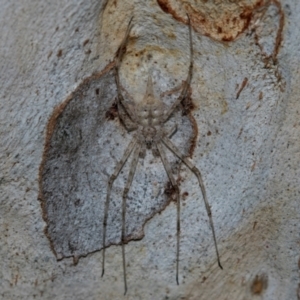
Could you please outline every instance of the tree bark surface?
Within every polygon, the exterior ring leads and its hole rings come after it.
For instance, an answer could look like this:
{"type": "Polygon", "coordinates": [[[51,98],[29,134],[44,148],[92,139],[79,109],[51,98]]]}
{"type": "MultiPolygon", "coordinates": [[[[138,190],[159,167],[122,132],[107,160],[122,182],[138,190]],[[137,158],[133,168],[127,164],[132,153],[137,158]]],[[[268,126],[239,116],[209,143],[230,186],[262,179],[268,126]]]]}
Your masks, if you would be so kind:
{"type": "Polygon", "coordinates": [[[299,137],[300,87],[299,0],[266,1],[244,0],[240,1],[181,1],[177,0],[123,1],[14,1],[2,1],[0,15],[0,121],[0,160],[0,299],[7,299],[279,299],[300,299],[299,256],[300,141],[299,137]],[[125,34],[129,20],[133,16],[132,27],[120,71],[120,79],[127,100],[135,105],[143,100],[149,71],[153,77],[155,95],[167,104],[178,94],[187,75],[190,56],[187,15],[191,18],[194,54],[193,58],[194,68],[189,94],[191,102],[187,102],[169,119],[180,127],[171,140],[201,171],[212,213],[223,270],[218,267],[209,220],[197,181],[193,173],[166,151],[180,188],[181,210],[179,285],[176,284],[176,207],[174,192],[169,188],[168,177],[159,158],[149,152],[145,158],[140,158],[127,201],[128,208],[126,256],[128,291],[124,297],[121,243],[121,206],[123,190],[129,170],[127,165],[114,184],[108,222],[105,276],[101,278],[103,214],[108,179],[133,135],[127,132],[115,109],[116,86],[113,77],[115,54],[125,34]],[[48,168],[58,168],[62,181],[49,176],[48,168]],[[90,110],[96,98],[100,101],[102,114],[90,110]],[[84,141],[80,148],[88,162],[78,155],[79,141],[84,141]],[[63,194],[62,198],[50,197],[51,193],[63,194]],[[63,211],[59,201],[67,201],[63,211]],[[76,180],[64,180],[69,176],[76,176],[76,180]],[[66,165],[59,160],[67,155],[66,165]],[[68,145],[69,132],[73,138],[68,145]]]}

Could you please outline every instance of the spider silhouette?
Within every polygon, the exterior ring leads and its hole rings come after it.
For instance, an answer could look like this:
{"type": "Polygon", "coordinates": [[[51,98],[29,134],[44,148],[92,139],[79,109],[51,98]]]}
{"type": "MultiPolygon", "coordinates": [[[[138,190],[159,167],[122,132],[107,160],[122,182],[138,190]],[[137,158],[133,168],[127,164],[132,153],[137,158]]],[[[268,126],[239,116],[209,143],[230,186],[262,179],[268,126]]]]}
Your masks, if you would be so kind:
{"type": "Polygon", "coordinates": [[[105,245],[108,213],[112,186],[130,155],[133,153],[133,158],[131,164],[129,173],[122,197],[122,232],[121,236],[122,246],[123,270],[125,295],[127,291],[126,265],[125,254],[125,228],[126,206],[126,199],[133,180],[137,164],[139,157],[144,157],[145,151],[151,150],[159,155],[176,194],[177,208],[177,235],[176,270],[176,281],[179,285],[178,275],[179,271],[180,220],[180,195],[178,185],[172,173],[171,166],[165,153],[164,147],[166,147],[180,159],[196,176],[202,193],[212,232],[219,267],[223,269],[221,265],[217,245],[211,210],[208,202],[204,185],[200,171],[193,163],[181,154],[180,150],[171,142],[170,137],[177,131],[175,126],[169,133],[164,129],[164,125],[171,116],[174,111],[187,96],[192,76],[193,66],[193,52],[191,26],[189,17],[187,14],[189,29],[190,61],[188,75],[183,85],[182,90],[179,96],[169,108],[159,99],[154,96],[152,78],[150,73],[148,77],[146,92],[142,101],[136,105],[125,101],[123,96],[120,82],[119,71],[122,59],[125,52],[131,28],[132,18],[129,23],[125,36],[116,54],[115,63],[115,77],[117,88],[117,105],[120,118],[128,131],[135,131],[133,138],[127,147],[121,159],[117,164],[112,175],[109,179],[104,214],[103,229],[103,253],[102,276],[104,275],[105,265],[105,245]],[[130,124],[126,121],[125,116],[130,119],[130,124]]]}

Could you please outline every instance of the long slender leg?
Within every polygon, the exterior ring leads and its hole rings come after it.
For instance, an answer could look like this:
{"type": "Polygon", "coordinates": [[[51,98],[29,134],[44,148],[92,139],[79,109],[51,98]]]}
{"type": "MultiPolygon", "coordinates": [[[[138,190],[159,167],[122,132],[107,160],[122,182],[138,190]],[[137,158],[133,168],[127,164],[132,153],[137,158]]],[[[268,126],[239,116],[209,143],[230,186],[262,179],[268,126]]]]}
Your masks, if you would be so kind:
{"type": "Polygon", "coordinates": [[[177,129],[177,124],[175,124],[171,129],[168,133],[167,131],[167,136],[170,138],[176,133],[177,129]]]}
{"type": "Polygon", "coordinates": [[[193,53],[192,36],[191,29],[190,18],[188,14],[187,13],[189,27],[189,31],[190,49],[190,62],[188,74],[187,78],[182,89],[182,91],[180,95],[173,104],[170,108],[169,110],[164,117],[163,123],[164,122],[166,122],[175,109],[183,100],[187,95],[188,91],[192,76],[193,68],[193,53]]]}
{"type": "Polygon", "coordinates": [[[170,90],[163,92],[160,94],[160,99],[161,99],[166,96],[171,95],[181,90],[183,86],[183,83],[181,83],[181,84],[175,87],[170,90]]]}
{"type": "Polygon", "coordinates": [[[198,168],[193,165],[187,158],[182,155],[180,151],[168,138],[164,137],[162,140],[165,145],[180,159],[184,162],[189,169],[195,174],[198,180],[202,193],[205,204],[206,210],[208,215],[211,228],[212,229],[213,237],[214,242],[217,256],[218,264],[221,269],[223,269],[223,268],[220,262],[219,252],[218,250],[215,232],[213,222],[211,210],[208,202],[206,192],[203,181],[202,176],[198,168]]]}
{"type": "Polygon", "coordinates": [[[111,191],[113,183],[126,162],[129,156],[133,150],[136,144],[136,140],[134,138],[130,143],[125,151],[123,156],[121,160],[117,164],[113,173],[110,177],[108,183],[108,187],[105,206],[104,214],[103,227],[103,240],[102,244],[103,248],[102,272],[102,276],[104,275],[105,269],[105,245],[106,237],[107,223],[109,204],[111,191]]]}
{"type": "Polygon", "coordinates": [[[174,188],[175,188],[177,201],[177,243],[176,262],[176,278],[177,286],[179,283],[178,275],[179,273],[179,260],[180,240],[180,201],[179,188],[177,183],[172,173],[170,164],[162,147],[160,143],[158,143],[157,146],[159,153],[168,176],[174,188]]]}
{"type": "Polygon", "coordinates": [[[117,104],[118,111],[118,115],[122,123],[128,132],[130,132],[136,130],[138,127],[136,123],[132,121],[124,107],[120,102],[119,104],[117,104]]]}
{"type": "Polygon", "coordinates": [[[134,113],[131,109],[130,105],[125,101],[121,90],[122,90],[120,82],[119,71],[120,66],[124,53],[125,53],[129,35],[130,31],[132,27],[131,24],[133,17],[132,17],[129,22],[127,30],[124,38],[121,44],[118,49],[116,56],[115,63],[115,77],[117,88],[118,100],[123,106],[129,116],[134,123],[136,120],[136,118],[134,113]]]}
{"type": "Polygon", "coordinates": [[[121,237],[122,243],[122,252],[123,266],[124,286],[125,290],[124,295],[126,294],[127,290],[126,270],[125,249],[125,236],[126,230],[125,226],[126,222],[125,218],[126,214],[126,199],[133,180],[139,156],[140,149],[140,145],[138,145],[135,150],[133,154],[133,158],[131,164],[129,174],[126,185],[124,189],[122,201],[122,239],[121,237]]]}

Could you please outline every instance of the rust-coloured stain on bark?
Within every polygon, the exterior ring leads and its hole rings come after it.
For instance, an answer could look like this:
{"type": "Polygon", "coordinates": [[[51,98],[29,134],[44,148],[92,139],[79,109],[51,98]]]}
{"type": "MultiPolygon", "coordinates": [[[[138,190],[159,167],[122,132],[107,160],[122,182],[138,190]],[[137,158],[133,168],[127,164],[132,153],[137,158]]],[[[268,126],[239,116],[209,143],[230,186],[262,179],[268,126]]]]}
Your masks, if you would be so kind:
{"type": "Polygon", "coordinates": [[[268,285],[268,278],[266,274],[261,274],[263,275],[256,275],[256,276],[253,281],[251,287],[251,293],[254,295],[260,295],[267,289],[268,285]]]}
{"type": "Polygon", "coordinates": [[[172,15],[176,19],[181,22],[186,23],[186,13],[188,13],[191,19],[192,26],[194,30],[219,41],[233,41],[242,33],[247,29],[256,10],[264,6],[268,5],[271,1],[257,0],[248,0],[232,1],[228,0],[220,1],[217,3],[210,1],[199,1],[193,0],[189,1],[183,0],[157,0],[157,2],[163,11],[172,15]]]}
{"type": "Polygon", "coordinates": [[[236,95],[236,99],[238,99],[242,91],[246,85],[248,81],[248,80],[247,76],[246,79],[245,77],[236,95]]]}

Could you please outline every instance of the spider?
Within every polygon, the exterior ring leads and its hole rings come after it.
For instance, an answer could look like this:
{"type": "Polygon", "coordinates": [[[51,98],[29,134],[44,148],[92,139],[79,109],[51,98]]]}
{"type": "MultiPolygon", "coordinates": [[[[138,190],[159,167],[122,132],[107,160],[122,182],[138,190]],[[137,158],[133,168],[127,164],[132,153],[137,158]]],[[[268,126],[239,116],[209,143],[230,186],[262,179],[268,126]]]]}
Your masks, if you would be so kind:
{"type": "Polygon", "coordinates": [[[172,105],[168,107],[159,99],[155,98],[153,90],[153,86],[151,74],[148,75],[146,91],[144,98],[139,104],[133,105],[125,101],[122,92],[120,81],[119,70],[124,53],[125,53],[129,35],[131,30],[132,17],[130,21],[124,38],[116,53],[115,64],[115,77],[117,89],[117,105],[120,118],[128,131],[135,131],[133,138],[127,147],[121,159],[117,164],[112,175],[109,178],[105,205],[103,227],[103,248],[102,275],[104,275],[105,267],[105,251],[106,231],[109,205],[112,186],[130,155],[133,153],[133,158],[131,164],[128,178],[124,190],[122,200],[122,232],[121,236],[122,248],[123,271],[125,294],[127,291],[126,265],[125,254],[125,228],[126,206],[126,199],[133,180],[137,164],[139,157],[143,157],[146,150],[151,150],[160,156],[166,172],[175,191],[177,204],[177,238],[176,261],[176,281],[178,286],[179,262],[180,228],[180,197],[178,185],[172,173],[171,166],[165,153],[164,147],[166,147],[173,153],[194,173],[198,180],[203,197],[211,228],[219,267],[223,269],[221,265],[219,255],[213,223],[211,210],[208,202],[204,185],[200,171],[192,162],[182,155],[179,149],[171,142],[170,137],[177,131],[174,127],[169,133],[164,129],[164,125],[171,116],[174,111],[187,96],[192,76],[193,68],[193,51],[191,27],[189,15],[187,15],[189,28],[190,62],[187,77],[183,85],[180,95],[172,105]],[[130,125],[125,119],[125,114],[130,119],[130,125]]]}

